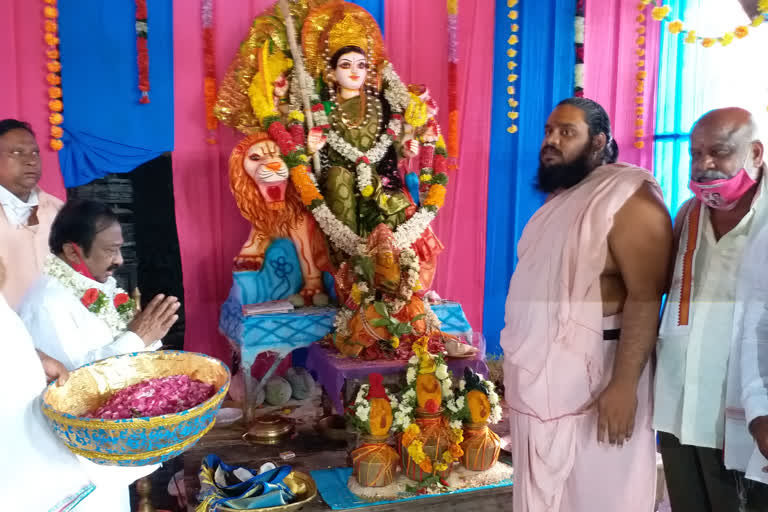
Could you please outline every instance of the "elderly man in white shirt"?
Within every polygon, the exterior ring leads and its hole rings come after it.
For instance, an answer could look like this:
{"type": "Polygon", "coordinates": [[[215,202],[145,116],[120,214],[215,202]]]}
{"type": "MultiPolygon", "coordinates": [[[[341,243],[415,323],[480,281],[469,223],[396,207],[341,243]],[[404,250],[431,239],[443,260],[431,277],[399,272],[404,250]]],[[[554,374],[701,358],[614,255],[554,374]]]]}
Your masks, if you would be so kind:
{"type": "MultiPolygon", "coordinates": [[[[118,288],[112,274],[122,264],[121,247],[123,243],[122,231],[116,215],[107,205],[93,201],[76,201],[65,204],[51,226],[50,245],[51,252],[43,267],[43,274],[20,304],[19,313],[39,350],[62,362],[69,371],[85,364],[115,355],[157,348],[162,338],[176,321],[179,303],[176,297],[155,296],[141,312],[137,313],[128,294],[118,288]]],[[[104,467],[80,460],[97,487],[96,494],[112,500],[109,510],[128,512],[130,508],[127,485],[153,471],[157,466],[138,468],[104,467]]]]}
{"type": "Polygon", "coordinates": [[[60,200],[42,191],[37,187],[42,171],[39,147],[29,124],[13,119],[0,120],[0,256],[8,269],[8,275],[0,290],[12,308],[17,308],[21,299],[39,276],[44,262],[48,254],[48,237],[51,224],[62,204],[60,200]]]}
{"type": "Polygon", "coordinates": [[[655,406],[653,425],[660,433],[660,447],[673,512],[768,510],[768,486],[753,480],[754,473],[746,471],[754,443],[748,432],[740,399],[740,387],[732,384],[738,380],[741,349],[742,292],[737,289],[740,265],[748,261],[747,248],[759,230],[768,220],[768,183],[763,156],[763,146],[757,138],[755,124],[749,112],[735,108],[711,111],[696,122],[691,135],[691,189],[696,196],[682,207],[675,222],[676,262],[660,328],[654,402],[655,406]]]}

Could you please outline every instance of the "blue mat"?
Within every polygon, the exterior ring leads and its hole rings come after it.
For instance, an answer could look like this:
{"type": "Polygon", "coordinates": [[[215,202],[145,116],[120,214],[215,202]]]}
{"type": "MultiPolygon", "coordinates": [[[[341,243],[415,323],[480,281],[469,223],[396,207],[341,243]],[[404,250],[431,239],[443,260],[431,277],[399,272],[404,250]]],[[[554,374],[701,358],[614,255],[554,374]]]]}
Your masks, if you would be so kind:
{"type": "Polygon", "coordinates": [[[470,492],[483,489],[512,486],[512,479],[506,479],[496,484],[459,490],[437,495],[409,495],[397,500],[368,501],[355,495],[348,489],[347,484],[349,478],[352,473],[352,468],[332,468],[334,469],[313,470],[311,474],[324,501],[334,510],[341,510],[423,499],[454,494],[470,492]]]}

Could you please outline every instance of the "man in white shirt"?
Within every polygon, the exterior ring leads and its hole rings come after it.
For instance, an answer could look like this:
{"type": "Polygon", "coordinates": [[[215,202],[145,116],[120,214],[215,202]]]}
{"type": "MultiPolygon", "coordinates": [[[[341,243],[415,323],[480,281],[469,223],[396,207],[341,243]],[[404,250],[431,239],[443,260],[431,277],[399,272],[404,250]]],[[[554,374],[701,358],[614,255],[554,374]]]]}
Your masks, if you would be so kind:
{"type": "MultiPolygon", "coordinates": [[[[51,226],[50,253],[43,267],[43,274],[22,301],[19,312],[38,349],[63,363],[67,369],[73,370],[85,364],[115,355],[157,348],[160,340],[177,320],[178,300],[174,297],[155,296],[141,312],[137,313],[127,293],[117,287],[112,273],[122,264],[121,248],[123,241],[121,227],[115,214],[107,205],[93,201],[76,201],[65,204],[51,226]]],[[[127,485],[153,471],[159,466],[132,468],[99,466],[79,457],[88,475],[98,488],[91,499],[110,504],[104,510],[129,512],[130,506],[127,485]]]]}
{"type": "Polygon", "coordinates": [[[13,119],[0,120],[0,256],[8,269],[8,275],[4,284],[0,288],[11,307],[16,308],[23,296],[40,275],[43,263],[48,253],[48,237],[51,224],[62,204],[60,200],[44,192],[37,187],[42,172],[39,147],[29,124],[13,119]]]}
{"type": "Polygon", "coordinates": [[[768,510],[768,485],[744,478],[753,442],[747,428],[738,385],[731,384],[738,379],[742,339],[740,293],[737,288],[740,264],[746,261],[745,252],[754,235],[768,220],[768,194],[762,145],[757,137],[755,124],[749,112],[735,108],[711,111],[696,123],[691,134],[691,189],[696,196],[682,207],[675,222],[676,263],[660,329],[655,390],[654,428],[660,431],[660,448],[673,512],[768,510]]]}
{"type": "Polygon", "coordinates": [[[175,297],[155,296],[143,310],[137,314],[128,293],[118,288],[112,273],[122,264],[121,247],[123,243],[122,231],[117,217],[107,205],[93,201],[75,201],[65,204],[51,226],[50,245],[51,252],[43,267],[43,274],[22,301],[19,312],[38,348],[61,362],[70,370],[100,359],[116,355],[144,350],[158,343],[177,319],[178,301],[175,297]]]}

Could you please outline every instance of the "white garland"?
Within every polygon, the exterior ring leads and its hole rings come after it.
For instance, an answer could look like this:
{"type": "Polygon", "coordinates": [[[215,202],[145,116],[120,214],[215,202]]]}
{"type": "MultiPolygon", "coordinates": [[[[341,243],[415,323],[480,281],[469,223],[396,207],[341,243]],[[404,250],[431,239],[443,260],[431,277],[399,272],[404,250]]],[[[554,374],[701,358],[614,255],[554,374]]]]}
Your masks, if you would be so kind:
{"type": "Polygon", "coordinates": [[[394,112],[404,112],[410,102],[410,95],[408,89],[394,70],[392,64],[388,62],[381,71],[381,75],[387,86],[384,91],[384,95],[394,112]]]}
{"type": "MultiPolygon", "coordinates": [[[[392,144],[393,140],[389,133],[385,131],[380,137],[376,144],[364,153],[347,141],[337,132],[329,129],[327,142],[338,153],[351,162],[356,164],[357,183],[359,192],[365,197],[370,196],[372,190],[365,190],[369,187],[372,187],[372,169],[371,165],[378,163],[385,155],[387,151],[392,144]]],[[[388,124],[388,129],[393,131],[397,128],[398,123],[396,118],[392,118],[388,124]]]]}
{"type": "Polygon", "coordinates": [[[48,255],[43,267],[43,273],[55,279],[61,284],[72,292],[79,302],[87,290],[94,289],[106,296],[106,302],[100,312],[90,312],[106,323],[114,337],[124,333],[134,314],[133,310],[123,314],[119,313],[114,304],[114,296],[127,292],[117,287],[112,294],[108,295],[96,285],[97,283],[80,274],[61,259],[53,255],[48,255]]]}
{"type": "MultiPolygon", "coordinates": [[[[366,398],[370,388],[370,384],[363,384],[359,389],[353,404],[350,409],[352,413],[362,422],[368,422],[370,418],[370,403],[366,398]]],[[[399,403],[398,398],[385,387],[385,391],[390,403],[391,408],[393,412],[398,409],[399,403]]],[[[394,414],[393,416],[393,426],[394,424],[394,414]]]]}
{"type": "MultiPolygon", "coordinates": [[[[397,409],[394,414],[393,427],[399,431],[405,431],[413,421],[415,410],[418,406],[416,388],[416,382],[420,365],[420,360],[418,356],[412,355],[408,361],[408,366],[406,372],[406,378],[407,388],[401,395],[397,409]]],[[[447,403],[453,403],[453,399],[454,395],[452,387],[452,382],[447,364],[444,361],[437,362],[434,374],[440,384],[443,398],[447,400],[447,403]]],[[[429,354],[430,358],[435,359],[435,355],[429,354]]]]}

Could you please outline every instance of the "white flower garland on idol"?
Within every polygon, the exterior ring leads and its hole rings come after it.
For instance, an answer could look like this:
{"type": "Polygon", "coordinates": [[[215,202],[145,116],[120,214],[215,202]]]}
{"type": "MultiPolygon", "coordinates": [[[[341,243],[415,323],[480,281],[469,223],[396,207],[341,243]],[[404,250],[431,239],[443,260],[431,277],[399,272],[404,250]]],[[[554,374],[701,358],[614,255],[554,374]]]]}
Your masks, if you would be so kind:
{"type": "MultiPolygon", "coordinates": [[[[43,267],[43,273],[56,280],[72,292],[73,296],[80,301],[88,289],[95,289],[101,294],[105,293],[89,282],[89,279],[78,273],[61,259],[53,255],[48,255],[43,267]]],[[[127,292],[117,287],[112,295],[106,297],[106,304],[97,312],[89,311],[106,323],[114,337],[124,333],[135,312],[120,314],[114,304],[114,296],[127,292]]]]}

